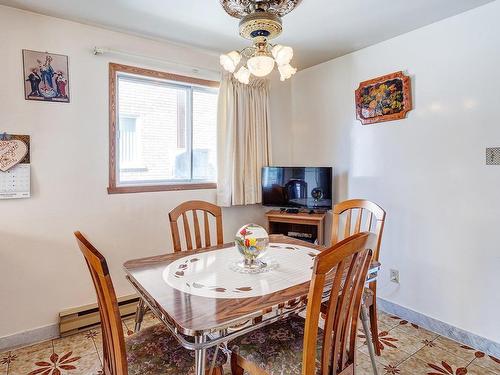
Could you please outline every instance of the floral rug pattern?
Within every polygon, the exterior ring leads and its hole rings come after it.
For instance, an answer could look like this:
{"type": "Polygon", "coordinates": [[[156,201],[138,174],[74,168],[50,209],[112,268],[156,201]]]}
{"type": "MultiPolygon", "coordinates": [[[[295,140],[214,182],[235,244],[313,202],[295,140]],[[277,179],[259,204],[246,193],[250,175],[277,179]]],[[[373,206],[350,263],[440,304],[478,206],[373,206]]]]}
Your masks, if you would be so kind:
{"type": "MultiPolygon", "coordinates": [[[[380,375],[500,375],[500,360],[478,350],[437,335],[405,320],[379,312],[380,342],[381,356],[377,358],[377,368],[380,375]]],[[[27,347],[0,353],[0,375],[101,375],[102,339],[99,327],[69,337],[57,339],[27,347]]],[[[364,332],[361,329],[358,333],[358,349],[356,375],[369,375],[373,374],[368,354],[364,332]]],[[[132,316],[123,321],[125,335],[131,335],[134,324],[132,316]]],[[[149,314],[144,319],[143,327],[147,327],[159,322],[149,314]]],[[[230,374],[229,366],[225,366],[226,375],[230,374]]]]}

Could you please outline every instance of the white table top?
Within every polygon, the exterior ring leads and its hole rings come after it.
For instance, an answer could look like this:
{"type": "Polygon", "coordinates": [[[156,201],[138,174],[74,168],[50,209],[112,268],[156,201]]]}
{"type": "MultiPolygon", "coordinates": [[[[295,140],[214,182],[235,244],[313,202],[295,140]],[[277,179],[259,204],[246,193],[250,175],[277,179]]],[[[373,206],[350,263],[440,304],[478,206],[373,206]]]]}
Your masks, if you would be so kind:
{"type": "Polygon", "coordinates": [[[263,296],[272,293],[306,282],[310,280],[315,257],[319,251],[309,247],[279,243],[272,243],[262,259],[266,263],[276,265],[268,271],[256,274],[242,273],[235,271],[232,266],[242,258],[236,247],[232,247],[199,254],[188,255],[176,260],[167,266],[163,272],[163,279],[169,286],[183,292],[202,297],[217,298],[242,298],[263,296]]]}

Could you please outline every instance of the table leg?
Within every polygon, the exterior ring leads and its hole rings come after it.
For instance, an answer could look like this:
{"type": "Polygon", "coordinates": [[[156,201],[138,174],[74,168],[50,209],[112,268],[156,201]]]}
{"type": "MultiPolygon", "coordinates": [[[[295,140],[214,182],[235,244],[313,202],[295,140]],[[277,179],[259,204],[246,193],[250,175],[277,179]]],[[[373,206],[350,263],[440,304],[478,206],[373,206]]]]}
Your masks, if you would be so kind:
{"type": "Polygon", "coordinates": [[[378,375],[377,365],[376,364],[375,357],[375,353],[373,345],[369,323],[369,319],[366,307],[362,302],[361,307],[361,319],[367,343],[369,353],[372,365],[374,375],[378,375]]]}
{"type": "MultiPolygon", "coordinates": [[[[196,375],[205,375],[206,350],[207,349],[198,349],[196,350],[195,351],[195,361],[196,375]]],[[[195,337],[195,343],[199,344],[203,343],[207,340],[206,339],[205,335],[202,334],[195,337]]]]}
{"type": "Polygon", "coordinates": [[[141,298],[139,298],[138,306],[137,307],[135,321],[135,325],[134,329],[135,333],[139,332],[143,319],[144,314],[146,308],[144,300],[141,298]]]}

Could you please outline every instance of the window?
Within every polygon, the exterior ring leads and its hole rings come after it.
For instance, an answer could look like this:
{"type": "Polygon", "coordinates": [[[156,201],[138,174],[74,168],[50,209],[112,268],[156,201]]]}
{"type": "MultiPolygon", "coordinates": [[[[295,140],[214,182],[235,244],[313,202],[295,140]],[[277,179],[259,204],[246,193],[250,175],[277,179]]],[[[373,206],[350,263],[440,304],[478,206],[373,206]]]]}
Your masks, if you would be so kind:
{"type": "Polygon", "coordinates": [[[218,82],[209,81],[115,64],[110,64],[110,184],[108,191],[112,193],[171,190],[215,188],[216,174],[216,127],[218,82]]]}

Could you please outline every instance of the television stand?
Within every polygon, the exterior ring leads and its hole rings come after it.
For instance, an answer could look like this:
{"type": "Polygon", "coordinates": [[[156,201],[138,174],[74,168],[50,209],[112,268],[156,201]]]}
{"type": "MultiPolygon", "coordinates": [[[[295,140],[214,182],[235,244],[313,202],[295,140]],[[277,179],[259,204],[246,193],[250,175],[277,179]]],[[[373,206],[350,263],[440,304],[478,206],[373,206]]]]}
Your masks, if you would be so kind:
{"type": "Polygon", "coordinates": [[[294,213],[289,213],[285,211],[276,210],[272,210],[265,213],[268,221],[268,230],[269,234],[280,234],[313,243],[317,242],[320,245],[324,245],[324,220],[327,212],[315,213],[308,213],[310,211],[294,213]]]}

